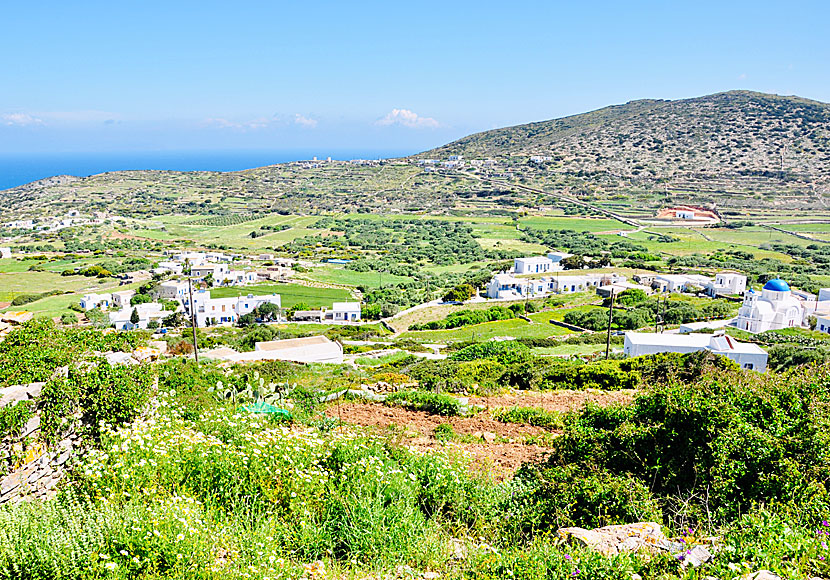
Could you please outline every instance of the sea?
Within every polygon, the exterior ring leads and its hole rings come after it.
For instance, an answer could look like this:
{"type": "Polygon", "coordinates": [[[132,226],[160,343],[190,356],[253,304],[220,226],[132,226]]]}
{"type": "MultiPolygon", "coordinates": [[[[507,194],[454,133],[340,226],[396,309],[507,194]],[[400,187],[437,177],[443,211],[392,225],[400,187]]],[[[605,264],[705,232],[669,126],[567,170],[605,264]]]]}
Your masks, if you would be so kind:
{"type": "Polygon", "coordinates": [[[330,157],[337,160],[394,158],[413,154],[415,151],[366,150],[294,150],[290,151],[168,151],[136,152],[20,154],[0,154],[0,191],[56,175],[70,175],[82,177],[111,171],[130,170],[220,171],[235,171],[300,160],[323,159],[330,157]]]}

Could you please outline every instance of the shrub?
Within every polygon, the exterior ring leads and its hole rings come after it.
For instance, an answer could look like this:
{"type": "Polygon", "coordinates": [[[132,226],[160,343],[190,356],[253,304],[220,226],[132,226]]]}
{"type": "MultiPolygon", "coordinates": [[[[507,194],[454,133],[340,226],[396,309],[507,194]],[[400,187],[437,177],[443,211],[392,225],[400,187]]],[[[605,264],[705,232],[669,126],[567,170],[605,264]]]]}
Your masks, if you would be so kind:
{"type": "Polygon", "coordinates": [[[530,356],[530,351],[528,347],[516,341],[493,341],[482,343],[478,343],[465,347],[449,356],[449,360],[458,361],[469,361],[481,359],[492,359],[504,365],[508,365],[527,360],[530,356]]]}
{"type": "Polygon", "coordinates": [[[656,500],[645,485],[633,477],[626,475],[616,475],[601,471],[581,471],[571,467],[540,467],[526,465],[516,473],[515,492],[502,507],[511,519],[509,526],[514,531],[526,536],[572,526],[590,528],[643,521],[662,521],[662,514],[656,500]]]}
{"type": "Polygon", "coordinates": [[[555,441],[550,466],[574,465],[593,470],[604,470],[617,475],[631,475],[650,487],[658,496],[686,498],[693,510],[710,511],[720,522],[733,517],[757,504],[775,502],[796,506],[817,515],[830,507],[824,482],[830,465],[830,432],[826,410],[830,400],[830,368],[826,365],[801,372],[782,375],[763,375],[735,370],[710,370],[690,384],[669,378],[668,384],[653,386],[640,394],[630,406],[602,408],[589,406],[555,441]]]}
{"type": "Polygon", "coordinates": [[[406,407],[413,410],[422,411],[432,414],[444,416],[456,416],[462,414],[462,409],[457,399],[449,395],[432,393],[423,391],[402,391],[389,395],[385,401],[387,405],[397,405],[406,407]]]}
{"type": "Polygon", "coordinates": [[[0,408],[0,440],[6,437],[10,437],[14,439],[19,437],[23,428],[33,415],[31,401],[18,401],[0,408]]]}
{"type": "Polygon", "coordinates": [[[542,408],[532,407],[521,407],[515,406],[511,408],[497,408],[492,411],[492,415],[494,419],[504,423],[510,423],[525,424],[540,427],[547,429],[560,429],[564,427],[564,419],[562,414],[554,411],[549,411],[542,408]]]}

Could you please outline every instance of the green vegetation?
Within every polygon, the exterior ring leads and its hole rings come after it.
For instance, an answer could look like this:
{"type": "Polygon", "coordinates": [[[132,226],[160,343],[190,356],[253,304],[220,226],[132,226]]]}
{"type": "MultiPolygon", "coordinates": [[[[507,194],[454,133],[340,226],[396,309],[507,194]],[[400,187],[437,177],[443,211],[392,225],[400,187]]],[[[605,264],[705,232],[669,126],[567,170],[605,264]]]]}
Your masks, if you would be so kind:
{"type": "Polygon", "coordinates": [[[279,294],[283,308],[290,308],[296,304],[303,303],[314,309],[322,306],[330,307],[334,301],[347,301],[352,300],[350,293],[346,290],[338,288],[323,288],[293,284],[269,284],[265,283],[242,287],[223,287],[211,289],[211,296],[217,298],[237,296],[279,294]]]}
{"type": "Polygon", "coordinates": [[[492,411],[493,418],[504,423],[510,423],[525,424],[540,427],[547,429],[562,429],[565,424],[564,420],[561,414],[534,407],[521,407],[515,406],[511,408],[497,408],[492,411]]]}

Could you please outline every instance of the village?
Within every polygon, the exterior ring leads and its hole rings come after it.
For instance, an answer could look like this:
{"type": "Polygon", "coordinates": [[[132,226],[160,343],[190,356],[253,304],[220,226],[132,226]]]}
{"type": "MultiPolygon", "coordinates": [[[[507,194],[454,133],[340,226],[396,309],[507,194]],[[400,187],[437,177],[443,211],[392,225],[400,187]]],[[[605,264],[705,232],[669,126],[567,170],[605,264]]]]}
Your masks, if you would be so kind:
{"type": "MultiPolygon", "coordinates": [[[[609,304],[609,316],[614,317],[614,299],[633,293],[649,297],[687,295],[741,303],[736,315],[727,319],[709,319],[668,327],[656,324],[653,333],[642,327],[625,331],[623,344],[613,350],[629,357],[665,352],[686,353],[704,350],[723,355],[747,369],[763,372],[767,369],[767,352],[756,344],[743,342],[724,333],[729,327],[753,334],[782,329],[803,328],[830,334],[830,288],[823,288],[816,294],[791,289],[785,280],[771,279],[756,290],[748,286],[746,275],[736,271],[720,271],[713,275],[640,272],[629,277],[607,266],[596,272],[585,265],[576,270],[570,253],[552,250],[544,255],[514,258],[511,268],[495,273],[467,300],[446,302],[462,308],[467,304],[509,304],[558,296],[592,294],[609,304]]],[[[91,317],[101,312],[109,327],[119,331],[147,330],[159,336],[188,325],[200,329],[272,324],[307,325],[333,324],[358,326],[365,323],[359,292],[352,301],[333,301],[330,306],[284,308],[279,292],[262,293],[258,286],[264,283],[291,282],[293,269],[308,270],[321,265],[276,257],[270,253],[250,254],[213,251],[166,250],[150,270],[125,273],[121,284],[144,284],[137,288],[84,294],[77,304],[78,311],[91,317]]],[[[224,348],[203,356],[232,360],[291,360],[297,362],[343,362],[343,346],[322,337],[287,339],[283,348],[278,341],[258,343],[252,353],[240,353],[224,348]]],[[[0,333],[32,317],[26,311],[9,311],[0,315],[0,333]]],[[[440,299],[409,308],[414,311],[444,304],[440,299]]],[[[0,255],[11,258],[11,248],[0,248],[0,255]]],[[[572,331],[592,332],[574,325],[572,331]]],[[[394,321],[401,312],[380,322],[394,321]]],[[[349,260],[330,260],[344,265],[349,260]]]]}

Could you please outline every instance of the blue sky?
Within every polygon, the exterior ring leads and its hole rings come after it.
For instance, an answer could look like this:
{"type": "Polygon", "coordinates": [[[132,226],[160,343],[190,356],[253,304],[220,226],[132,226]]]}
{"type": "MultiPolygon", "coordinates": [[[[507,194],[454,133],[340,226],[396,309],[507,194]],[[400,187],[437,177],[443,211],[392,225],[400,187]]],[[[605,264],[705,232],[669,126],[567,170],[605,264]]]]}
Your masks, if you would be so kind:
{"type": "Polygon", "coordinates": [[[741,88],[830,101],[830,49],[825,37],[830,10],[825,3],[808,1],[789,7],[779,2],[415,2],[214,2],[210,1],[64,2],[4,2],[0,21],[0,152],[310,149],[422,150],[479,130],[568,115],[641,98],[682,98],[741,88]]]}

